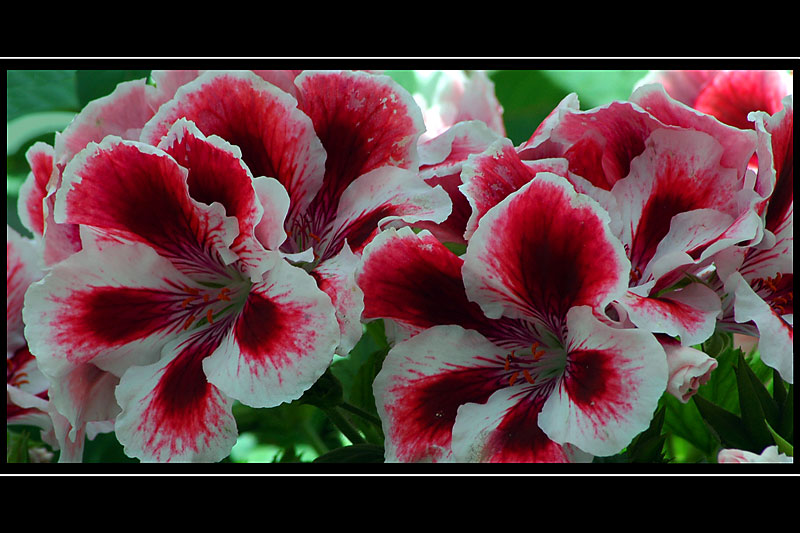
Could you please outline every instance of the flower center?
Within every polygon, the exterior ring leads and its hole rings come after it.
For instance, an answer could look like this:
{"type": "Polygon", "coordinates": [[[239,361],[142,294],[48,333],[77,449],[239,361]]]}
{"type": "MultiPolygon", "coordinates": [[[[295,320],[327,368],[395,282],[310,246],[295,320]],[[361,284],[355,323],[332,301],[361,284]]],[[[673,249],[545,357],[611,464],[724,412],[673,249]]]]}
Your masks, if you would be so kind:
{"type": "Polygon", "coordinates": [[[206,323],[213,324],[232,309],[242,307],[249,293],[249,287],[243,281],[226,285],[221,285],[209,283],[205,284],[209,288],[203,289],[187,286],[183,288],[182,300],[180,306],[184,313],[183,324],[183,330],[189,329],[192,325],[199,326],[206,323]]]}
{"type": "Polygon", "coordinates": [[[518,380],[523,379],[530,384],[540,384],[559,374],[563,369],[563,362],[559,363],[559,359],[555,350],[548,347],[543,347],[539,342],[534,342],[529,348],[521,350],[513,350],[505,356],[504,371],[508,372],[508,385],[513,386],[518,380]]]}
{"type": "Polygon", "coordinates": [[[782,315],[793,312],[793,275],[789,274],[785,275],[779,272],[774,277],[756,279],[753,284],[756,292],[761,292],[763,298],[770,306],[774,310],[780,315],[782,315]]]}

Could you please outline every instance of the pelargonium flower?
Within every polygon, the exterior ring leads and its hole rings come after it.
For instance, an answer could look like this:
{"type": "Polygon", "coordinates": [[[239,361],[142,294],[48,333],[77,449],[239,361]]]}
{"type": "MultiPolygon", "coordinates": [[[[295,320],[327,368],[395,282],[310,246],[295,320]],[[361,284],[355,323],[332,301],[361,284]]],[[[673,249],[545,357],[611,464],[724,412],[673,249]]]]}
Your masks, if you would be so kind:
{"type": "Polygon", "coordinates": [[[82,249],[56,264],[42,280],[27,291],[23,313],[30,346],[45,374],[59,375],[67,369],[88,364],[120,381],[113,391],[119,411],[114,418],[116,435],[128,455],[147,461],[218,461],[228,454],[238,434],[230,409],[234,399],[255,407],[273,406],[299,397],[327,369],[340,336],[331,300],[305,271],[287,263],[276,251],[264,248],[259,239],[278,245],[289,196],[274,178],[253,175],[240,157],[240,149],[217,137],[206,137],[188,120],[177,120],[155,146],[110,135],[99,143],[91,143],[67,163],[55,198],[55,221],[79,226],[82,249]]]}
{"type": "Polygon", "coordinates": [[[559,462],[589,460],[592,455],[610,455],[621,450],[633,437],[647,427],[668,379],[665,353],[651,332],[613,327],[602,313],[606,305],[626,291],[629,266],[622,244],[608,230],[609,217],[597,202],[578,192],[563,177],[543,171],[487,211],[469,241],[463,258],[452,253],[427,231],[387,230],[366,247],[357,280],[365,295],[364,319],[382,318],[399,333],[374,383],[374,392],[386,435],[386,461],[559,462]]]}
{"type": "Polygon", "coordinates": [[[629,319],[638,327],[680,338],[687,345],[697,344],[711,336],[721,305],[713,290],[700,283],[693,283],[676,290],[670,290],[688,275],[698,274],[710,265],[716,252],[741,242],[758,242],[762,235],[756,204],[759,198],[753,190],[754,177],[748,170],[748,163],[756,148],[755,132],[733,128],[670,98],[660,85],[645,85],[636,90],[628,102],[616,102],[587,111],[579,111],[576,97],[567,97],[516,152],[525,162],[555,157],[568,160],[568,176],[578,189],[599,201],[612,215],[611,227],[623,243],[631,263],[629,289],[618,302],[629,319]]]}
{"type": "Polygon", "coordinates": [[[692,396],[696,393],[699,387],[708,382],[714,369],[718,367],[718,361],[714,358],[699,350],[682,344],[677,340],[666,335],[658,334],[657,338],[662,345],[666,354],[669,373],[669,378],[667,386],[667,391],[683,403],[687,403],[692,396]]]}
{"type": "Polygon", "coordinates": [[[731,247],[717,255],[717,276],[710,281],[723,297],[724,306],[720,326],[726,330],[758,337],[760,355],[765,364],[778,370],[782,378],[789,383],[793,382],[793,100],[791,95],[784,100],[784,109],[772,115],[757,111],[751,115],[759,136],[758,173],[755,189],[763,200],[758,204],[764,223],[764,239],[755,245],[731,247]]]}
{"type": "Polygon", "coordinates": [[[241,149],[242,159],[256,176],[274,177],[288,191],[289,201],[285,222],[286,238],[280,246],[281,252],[310,272],[336,305],[343,341],[336,351],[345,355],[361,337],[361,295],[352,277],[362,248],[382,226],[428,220],[441,223],[451,211],[450,201],[441,187],[430,188],[416,173],[419,166],[417,141],[424,128],[420,111],[409,94],[387,76],[347,71],[305,71],[283,75],[280,89],[254,72],[205,72],[176,90],[174,98],[163,104],[142,130],[141,141],[156,145],[176,119],[185,118],[192,121],[203,134],[218,136],[241,149]]]}

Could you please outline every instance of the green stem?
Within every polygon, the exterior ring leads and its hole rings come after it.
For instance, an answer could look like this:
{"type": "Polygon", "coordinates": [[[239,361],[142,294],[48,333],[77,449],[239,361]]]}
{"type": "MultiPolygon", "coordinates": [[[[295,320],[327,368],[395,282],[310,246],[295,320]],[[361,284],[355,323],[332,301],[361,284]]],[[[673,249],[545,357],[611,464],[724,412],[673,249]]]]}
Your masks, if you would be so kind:
{"type": "Polygon", "coordinates": [[[378,427],[381,427],[381,420],[367,412],[355,406],[345,402],[338,405],[343,409],[348,411],[370,422],[378,427]]]}
{"type": "Polygon", "coordinates": [[[366,442],[359,432],[348,422],[342,414],[337,411],[335,407],[323,409],[325,413],[334,425],[354,444],[358,444],[366,442]]]}
{"type": "Polygon", "coordinates": [[[320,455],[326,454],[329,450],[316,431],[311,425],[309,421],[305,420],[302,426],[316,452],[320,455]]]}

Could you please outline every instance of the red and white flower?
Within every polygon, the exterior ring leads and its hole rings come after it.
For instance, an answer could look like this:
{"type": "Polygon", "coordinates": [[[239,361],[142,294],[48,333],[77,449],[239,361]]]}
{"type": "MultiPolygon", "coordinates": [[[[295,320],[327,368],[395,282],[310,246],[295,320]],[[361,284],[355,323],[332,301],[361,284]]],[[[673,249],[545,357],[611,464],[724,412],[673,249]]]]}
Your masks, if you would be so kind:
{"type": "Polygon", "coordinates": [[[759,454],[745,450],[733,449],[723,449],[718,452],[717,463],[793,463],[793,457],[779,452],[777,444],[766,448],[759,454]]]}
{"type": "MultiPolygon", "coordinates": [[[[430,188],[417,174],[419,163],[417,141],[423,130],[421,112],[408,93],[387,76],[347,71],[283,71],[282,77],[262,72],[205,72],[178,88],[173,99],[164,104],[142,130],[141,141],[156,145],[175,120],[183,118],[193,121],[202,133],[221,137],[241,150],[242,159],[256,176],[270,176],[284,186],[290,198],[285,223],[286,238],[281,239],[280,251],[309,271],[335,303],[343,341],[336,351],[345,355],[361,337],[361,295],[352,277],[362,248],[380,228],[390,224],[405,224],[422,220],[443,221],[450,212],[450,201],[441,187],[430,188]],[[276,81],[280,77],[280,88],[264,80],[276,81]]],[[[259,232],[256,238],[267,244],[259,232]]]]}
{"type": "Polygon", "coordinates": [[[392,461],[558,462],[588,460],[593,455],[610,455],[621,450],[633,437],[647,427],[667,382],[666,356],[653,335],[643,330],[614,328],[602,315],[605,306],[626,291],[629,263],[620,242],[608,231],[609,215],[592,198],[578,193],[563,177],[543,171],[484,214],[462,258],[450,252],[429,233],[387,230],[367,246],[357,280],[365,295],[364,319],[383,318],[400,332],[373,386],[386,437],[386,459],[392,461]]]}
{"type": "MultiPolygon", "coordinates": [[[[114,415],[116,435],[128,454],[146,461],[217,461],[227,456],[238,434],[230,409],[234,399],[255,407],[273,406],[299,397],[327,369],[340,336],[331,299],[318,289],[311,275],[283,260],[277,251],[265,249],[256,237],[279,234],[288,201],[285,190],[271,177],[254,177],[240,158],[240,149],[217,137],[203,135],[189,120],[177,120],[155,146],[114,136],[90,144],[67,163],[55,198],[55,222],[78,225],[83,249],[53,266],[45,278],[27,291],[23,315],[31,348],[45,374],[60,376],[91,363],[97,370],[98,398],[113,392],[117,404],[90,418],[114,415]]],[[[60,408],[67,418],[86,417],[86,413],[60,408]]]]}

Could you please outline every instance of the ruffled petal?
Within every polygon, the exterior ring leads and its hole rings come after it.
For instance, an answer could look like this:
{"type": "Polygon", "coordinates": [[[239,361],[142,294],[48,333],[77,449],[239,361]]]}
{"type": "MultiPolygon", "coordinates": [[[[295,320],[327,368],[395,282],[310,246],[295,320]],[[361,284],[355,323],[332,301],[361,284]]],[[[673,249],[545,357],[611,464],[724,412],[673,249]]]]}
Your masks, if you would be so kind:
{"type": "Polygon", "coordinates": [[[468,402],[483,403],[497,390],[506,385],[503,368],[505,353],[476,332],[456,326],[438,326],[427,330],[395,346],[388,354],[372,385],[386,440],[386,462],[435,462],[451,460],[451,432],[459,407],[468,402]]]}
{"type": "Polygon", "coordinates": [[[559,443],[571,443],[587,453],[599,456],[613,455],[629,444],[632,439],[648,427],[667,384],[668,368],[664,350],[652,334],[640,330],[611,328],[598,321],[587,306],[570,309],[568,316],[567,360],[564,375],[553,392],[546,401],[539,416],[539,425],[550,438],[559,443]]]}
{"type": "Polygon", "coordinates": [[[176,270],[169,261],[157,255],[152,249],[140,244],[102,243],[84,247],[82,251],[55,265],[43,280],[31,286],[26,295],[23,312],[26,336],[43,372],[58,376],[65,361],[76,365],[91,362],[106,370],[112,370],[118,375],[131,365],[151,363],[157,359],[164,344],[175,334],[181,332],[192,313],[192,308],[184,306],[193,293],[206,288],[196,284],[176,270]]]}
{"type": "Polygon", "coordinates": [[[173,99],[163,105],[143,129],[141,139],[155,146],[176,120],[183,118],[192,121],[205,136],[216,135],[239,148],[244,162],[255,177],[265,176],[277,179],[287,190],[291,199],[289,220],[304,212],[321,185],[325,168],[325,152],[316,135],[308,116],[297,109],[297,101],[291,96],[252,72],[206,72],[179,88],[173,99]]]}
{"type": "Polygon", "coordinates": [[[327,154],[324,183],[309,210],[312,230],[318,230],[335,216],[340,197],[352,182],[367,172],[387,165],[416,170],[419,164],[416,142],[424,128],[420,110],[409,93],[388,76],[346,71],[304,71],[294,80],[300,91],[299,108],[311,118],[316,132],[327,154]]]}
{"type": "Polygon", "coordinates": [[[240,312],[231,321],[229,334],[219,349],[203,361],[203,368],[210,382],[226,394],[252,407],[272,407],[298,398],[322,375],[329,365],[340,339],[339,326],[329,297],[317,287],[313,277],[303,270],[280,260],[266,273],[263,281],[253,284],[240,312]]]}
{"type": "Polygon", "coordinates": [[[363,293],[356,283],[355,276],[360,264],[360,258],[351,251],[349,246],[345,245],[336,256],[320,264],[310,273],[316,281],[319,288],[329,296],[336,310],[336,316],[339,326],[341,337],[336,353],[342,356],[346,356],[359,340],[363,334],[361,318],[364,307],[364,298],[363,293]]]}
{"type": "Polygon", "coordinates": [[[23,237],[15,230],[7,224],[7,355],[9,356],[27,343],[23,334],[23,308],[25,293],[31,284],[39,280],[43,275],[39,247],[33,240],[23,237]]]}
{"type": "Polygon", "coordinates": [[[44,234],[45,223],[44,200],[48,193],[48,184],[54,171],[54,150],[52,146],[42,142],[36,142],[27,150],[25,155],[31,170],[19,191],[18,206],[18,214],[23,225],[35,235],[40,237],[44,234]]]}
{"type": "Polygon", "coordinates": [[[551,331],[560,332],[569,309],[577,305],[587,305],[601,309],[626,290],[629,264],[621,244],[610,232],[608,226],[609,216],[596,202],[587,196],[578,194],[564,178],[550,173],[539,173],[535,178],[486,213],[468,245],[463,268],[464,281],[469,299],[478,303],[488,317],[523,317],[543,324],[551,331]]]}
{"type": "Polygon", "coordinates": [[[226,217],[221,204],[203,205],[190,198],[187,183],[187,171],[165,152],[148,145],[109,136],[99,144],[92,144],[68,164],[64,172],[63,183],[56,195],[55,218],[57,222],[67,222],[90,226],[108,237],[147,244],[169,259],[184,272],[202,275],[218,275],[236,256],[228,249],[237,233],[237,220],[232,217],[226,217]]]}
{"type": "MultiPolygon", "coordinates": [[[[793,315],[791,308],[787,316],[785,308],[774,308],[757,294],[750,285],[738,272],[733,272],[725,282],[725,288],[728,293],[734,295],[734,315],[736,322],[741,323],[754,322],[758,329],[759,343],[759,351],[761,359],[768,366],[777,370],[785,381],[793,383],[793,326],[791,322],[793,315]]],[[[793,275],[788,275],[784,281],[791,288],[793,275]]]]}
{"type": "Polygon", "coordinates": [[[138,458],[144,462],[217,462],[228,456],[237,438],[236,422],[231,412],[233,400],[209,383],[203,370],[203,360],[216,350],[222,341],[224,329],[212,325],[172,341],[164,347],[163,355],[158,362],[145,366],[133,366],[125,372],[116,391],[116,398],[122,410],[115,423],[116,436],[128,456],[138,458]]]}
{"type": "Polygon", "coordinates": [[[479,221],[487,211],[528,182],[539,172],[548,172],[565,177],[568,175],[568,160],[556,158],[522,162],[509,139],[501,139],[496,141],[481,153],[470,157],[464,166],[461,175],[462,184],[459,188],[468,200],[471,210],[466,226],[465,237],[469,240],[477,227],[479,221]]]}
{"type": "Polygon", "coordinates": [[[427,231],[416,233],[409,228],[394,229],[390,228],[379,234],[365,249],[355,278],[364,295],[364,310],[362,316],[363,320],[389,319],[412,335],[436,325],[456,324],[466,329],[478,330],[499,345],[530,346],[536,338],[522,321],[504,318],[495,320],[487,318],[477,304],[468,300],[461,274],[463,261],[427,231]]]}
{"type": "Polygon", "coordinates": [[[509,387],[496,391],[484,404],[468,403],[459,408],[453,429],[452,446],[454,456],[461,462],[514,463],[555,463],[590,462],[593,457],[570,445],[560,445],[549,438],[538,425],[538,417],[544,400],[542,396],[521,395],[519,391],[509,387]]]}
{"type": "Polygon", "coordinates": [[[714,331],[721,308],[720,298],[715,291],[701,283],[692,283],[687,286],[667,293],[658,297],[643,297],[629,291],[618,301],[626,310],[629,319],[638,327],[646,331],[680,337],[682,345],[689,346],[699,344],[710,338],[714,331]]]}
{"type": "Polygon", "coordinates": [[[284,223],[290,207],[290,199],[286,190],[276,179],[263,176],[253,179],[253,187],[262,211],[261,217],[254,229],[254,234],[257,240],[268,250],[277,251],[286,239],[287,234],[284,228],[284,223]]]}
{"type": "Polygon", "coordinates": [[[386,166],[371,171],[361,176],[350,184],[341,196],[336,217],[320,237],[320,241],[314,248],[321,250],[321,262],[338,253],[346,240],[353,252],[359,254],[367,243],[383,228],[390,223],[404,223],[412,225],[421,220],[437,223],[443,222],[450,213],[452,205],[449,196],[440,186],[432,187],[427,184],[414,172],[396,167],[386,166]]]}
{"type": "Polygon", "coordinates": [[[667,93],[674,99],[692,107],[705,86],[709,84],[720,71],[718,70],[657,70],[650,72],[641,80],[637,83],[635,88],[654,83],[658,83],[662,85],[667,93]]]}

